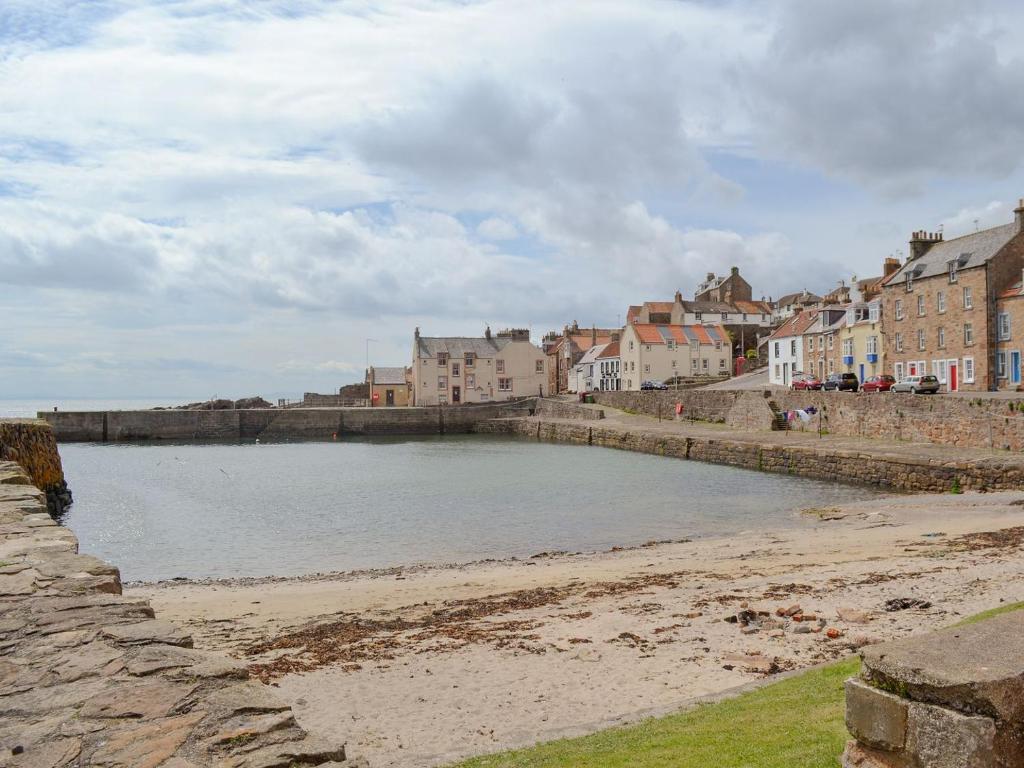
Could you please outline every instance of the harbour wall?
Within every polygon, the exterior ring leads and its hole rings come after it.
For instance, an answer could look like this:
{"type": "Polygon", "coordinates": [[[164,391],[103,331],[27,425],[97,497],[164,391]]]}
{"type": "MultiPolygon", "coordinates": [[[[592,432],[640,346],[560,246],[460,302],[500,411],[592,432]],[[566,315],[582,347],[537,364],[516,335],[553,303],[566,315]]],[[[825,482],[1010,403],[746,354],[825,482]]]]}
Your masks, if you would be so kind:
{"type": "Polygon", "coordinates": [[[476,432],[515,435],[545,441],[593,445],[823,480],[863,484],[897,491],[942,493],[954,490],[1024,490],[1024,465],[1014,457],[987,457],[938,462],[908,456],[847,450],[818,446],[783,445],[761,436],[752,435],[750,440],[740,440],[674,435],[632,427],[607,426],[607,422],[574,423],[519,418],[488,421],[478,425],[476,432]]]}
{"type": "Polygon", "coordinates": [[[345,435],[389,435],[463,433],[472,432],[479,422],[505,416],[530,414],[536,406],[533,398],[514,402],[444,407],[398,408],[325,408],[202,410],[82,411],[39,412],[39,417],[49,424],[58,442],[100,442],[165,440],[312,439],[325,439],[345,435]]]}
{"type": "Polygon", "coordinates": [[[246,664],[217,653],[193,648],[193,640],[183,628],[157,617],[148,601],[123,597],[118,568],[95,557],[78,553],[78,538],[48,515],[46,497],[18,462],[0,461],[0,637],[4,645],[0,745],[4,766],[31,768],[66,766],[134,767],[139,766],[217,767],[326,766],[333,768],[366,768],[366,761],[347,756],[343,742],[312,737],[296,721],[291,709],[269,687],[250,679],[246,664]]]}
{"type": "MultiPolygon", "coordinates": [[[[820,413],[820,428],[832,435],[937,444],[969,448],[1024,451],[1024,398],[1013,399],[939,395],[873,394],[838,392],[797,392],[781,389],[760,391],[698,390],[677,391],[609,392],[594,393],[596,401],[603,405],[652,416],[675,417],[675,403],[683,404],[682,417],[753,429],[770,430],[772,414],[764,405],[770,400],[782,411],[814,408],[820,413]],[[741,412],[748,419],[742,424],[736,419],[741,412]],[[760,419],[749,418],[756,413],[760,419]]],[[[818,430],[819,420],[817,416],[806,428],[818,430]]]]}
{"type": "Polygon", "coordinates": [[[66,483],[54,433],[51,427],[45,421],[29,419],[0,419],[0,461],[16,462],[25,472],[33,484],[45,493],[50,513],[58,517],[73,500],[66,483]]]}

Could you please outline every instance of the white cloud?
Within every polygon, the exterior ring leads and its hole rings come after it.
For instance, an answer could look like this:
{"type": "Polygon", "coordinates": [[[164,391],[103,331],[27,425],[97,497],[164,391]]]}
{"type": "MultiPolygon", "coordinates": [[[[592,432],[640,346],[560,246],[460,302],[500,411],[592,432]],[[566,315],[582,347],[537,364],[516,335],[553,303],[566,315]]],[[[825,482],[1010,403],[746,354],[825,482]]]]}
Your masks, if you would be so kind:
{"type": "Polygon", "coordinates": [[[498,217],[490,217],[480,222],[477,227],[477,233],[484,239],[497,241],[504,240],[511,240],[519,237],[519,232],[515,225],[505,219],[498,217]]]}

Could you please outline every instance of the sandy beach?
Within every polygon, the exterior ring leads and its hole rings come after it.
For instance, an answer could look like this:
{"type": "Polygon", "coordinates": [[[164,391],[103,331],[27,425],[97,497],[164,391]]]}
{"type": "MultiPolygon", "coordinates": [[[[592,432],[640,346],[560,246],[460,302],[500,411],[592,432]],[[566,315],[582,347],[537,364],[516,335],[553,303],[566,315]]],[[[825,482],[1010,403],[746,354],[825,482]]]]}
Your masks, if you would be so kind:
{"type": "Polygon", "coordinates": [[[193,633],[197,647],[223,650],[248,662],[253,675],[276,687],[308,731],[346,740],[352,753],[367,757],[373,767],[439,766],[469,756],[587,732],[684,707],[695,700],[846,655],[861,645],[953,623],[961,616],[1023,598],[1024,493],[895,496],[808,512],[805,528],[743,532],[730,537],[649,545],[595,554],[538,553],[533,559],[294,578],[130,585],[125,594],[149,598],[160,616],[183,624],[193,633]]]}

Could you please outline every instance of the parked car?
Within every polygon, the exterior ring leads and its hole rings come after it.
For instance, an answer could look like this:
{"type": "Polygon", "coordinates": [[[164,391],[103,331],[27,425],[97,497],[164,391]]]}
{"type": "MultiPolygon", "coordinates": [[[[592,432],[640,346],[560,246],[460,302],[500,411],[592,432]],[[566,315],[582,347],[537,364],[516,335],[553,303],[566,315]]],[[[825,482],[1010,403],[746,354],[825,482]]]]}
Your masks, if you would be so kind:
{"type": "Polygon", "coordinates": [[[846,372],[848,373],[836,373],[830,374],[822,385],[822,389],[826,391],[844,391],[857,392],[859,388],[859,381],[857,377],[854,373],[846,372]]]}
{"type": "Polygon", "coordinates": [[[668,389],[667,385],[661,382],[650,380],[642,381],[639,389],[644,390],[666,390],[668,389]]]}
{"type": "Polygon", "coordinates": [[[913,375],[907,377],[901,382],[892,385],[891,392],[905,392],[915,394],[934,394],[938,392],[940,384],[936,376],[932,375],[913,375]]]}
{"type": "Polygon", "coordinates": [[[896,382],[895,377],[888,375],[869,376],[863,383],[861,389],[864,393],[875,392],[888,392],[896,382]]]}
{"type": "Polygon", "coordinates": [[[821,380],[812,374],[795,373],[790,387],[794,390],[819,390],[823,387],[821,380]]]}

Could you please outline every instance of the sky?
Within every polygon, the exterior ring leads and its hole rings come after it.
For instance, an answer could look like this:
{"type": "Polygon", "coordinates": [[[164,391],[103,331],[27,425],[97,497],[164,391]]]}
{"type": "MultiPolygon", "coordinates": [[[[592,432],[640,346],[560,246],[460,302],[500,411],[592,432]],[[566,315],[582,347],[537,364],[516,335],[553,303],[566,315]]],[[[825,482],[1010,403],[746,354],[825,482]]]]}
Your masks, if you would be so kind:
{"type": "Polygon", "coordinates": [[[690,295],[704,275],[738,266],[758,297],[831,289],[841,280],[878,275],[885,256],[905,256],[911,231],[942,229],[947,238],[1007,222],[1024,191],[1023,6],[1007,1],[891,0],[760,2],[457,0],[156,0],[152,2],[4,0],[0,4],[0,398],[295,395],[361,380],[365,365],[408,365],[415,326],[425,335],[480,335],[484,328],[529,327],[535,339],[566,324],[621,326],[628,304],[690,295]]]}

